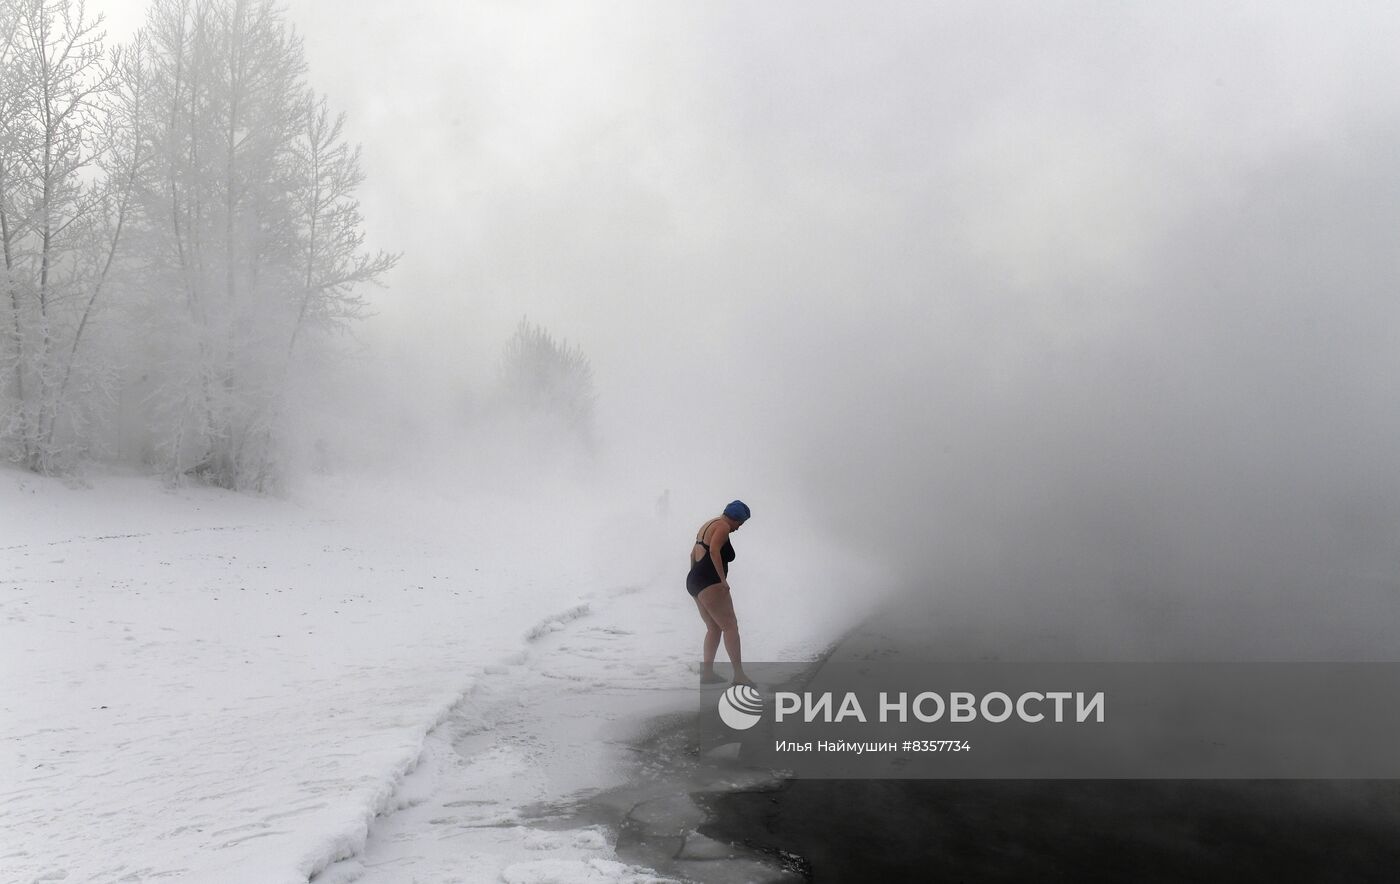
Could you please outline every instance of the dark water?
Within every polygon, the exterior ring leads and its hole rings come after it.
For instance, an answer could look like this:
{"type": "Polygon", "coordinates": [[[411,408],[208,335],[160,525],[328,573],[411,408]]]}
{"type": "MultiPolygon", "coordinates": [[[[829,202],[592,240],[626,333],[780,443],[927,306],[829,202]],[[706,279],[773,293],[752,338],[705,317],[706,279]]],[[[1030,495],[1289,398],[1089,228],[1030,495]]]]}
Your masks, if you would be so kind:
{"type": "Polygon", "coordinates": [[[700,831],[714,838],[799,857],[808,879],[814,882],[919,881],[1389,881],[1400,880],[1400,785],[1394,782],[1240,781],[1221,782],[1103,781],[894,781],[794,780],[778,791],[728,793],[710,800],[711,820],[700,831]]]}
{"type": "MultiPolygon", "coordinates": [[[[1400,881],[1400,780],[1185,781],[957,780],[929,781],[791,780],[776,788],[709,794],[701,802],[710,815],[702,834],[778,856],[812,882],[931,881],[1347,881],[1400,881]]],[[[1145,655],[1140,637],[1151,629],[1086,632],[1078,627],[1089,607],[1020,606],[1017,618],[992,618],[978,601],[944,599],[934,606],[898,605],[871,618],[830,652],[833,659],[990,660],[1146,659],[1179,650],[1162,643],[1145,655]]]]}

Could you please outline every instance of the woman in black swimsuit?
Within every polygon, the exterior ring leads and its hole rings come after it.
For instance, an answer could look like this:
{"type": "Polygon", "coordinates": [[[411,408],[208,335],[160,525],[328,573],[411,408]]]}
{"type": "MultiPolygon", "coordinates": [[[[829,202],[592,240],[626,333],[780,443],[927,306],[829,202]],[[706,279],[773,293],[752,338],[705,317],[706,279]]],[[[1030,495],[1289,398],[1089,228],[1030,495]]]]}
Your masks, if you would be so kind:
{"type": "Polygon", "coordinates": [[[707,630],[703,645],[702,684],[724,681],[712,669],[721,637],[734,670],[734,684],[751,684],[742,667],[739,634],[727,577],[728,564],[734,560],[735,552],[729,539],[732,532],[738,530],[750,516],[750,508],[741,501],[735,500],[726,506],[722,515],[706,522],[700,529],[690,555],[690,569],[686,583],[688,592],[694,599],[707,630]]]}

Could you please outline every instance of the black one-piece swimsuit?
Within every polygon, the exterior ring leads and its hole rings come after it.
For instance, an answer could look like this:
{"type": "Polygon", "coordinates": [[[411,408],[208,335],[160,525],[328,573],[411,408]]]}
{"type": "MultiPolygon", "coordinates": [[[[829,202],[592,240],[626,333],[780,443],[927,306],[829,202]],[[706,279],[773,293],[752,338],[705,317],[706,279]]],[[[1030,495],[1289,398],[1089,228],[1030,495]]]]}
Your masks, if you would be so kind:
{"type": "MultiPolygon", "coordinates": [[[[709,546],[703,539],[697,539],[696,544],[705,548],[705,554],[697,561],[693,561],[686,580],[687,590],[692,597],[698,597],[699,593],[708,587],[720,583],[722,579],[716,572],[709,546]]],[[[729,563],[735,559],[735,551],[727,539],[720,552],[726,576],[729,563]]],[[[700,532],[702,537],[708,527],[708,523],[700,532]]]]}

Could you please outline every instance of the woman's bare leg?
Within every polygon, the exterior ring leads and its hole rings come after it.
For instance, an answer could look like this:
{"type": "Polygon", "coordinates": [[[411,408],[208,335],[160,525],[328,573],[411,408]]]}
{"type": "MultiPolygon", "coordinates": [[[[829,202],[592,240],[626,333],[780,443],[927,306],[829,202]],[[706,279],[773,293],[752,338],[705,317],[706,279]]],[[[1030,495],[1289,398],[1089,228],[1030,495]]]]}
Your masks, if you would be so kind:
{"type": "Polygon", "coordinates": [[[724,645],[734,670],[734,682],[746,684],[749,680],[744,672],[741,657],[741,643],[736,616],[734,610],[730,593],[721,583],[705,588],[699,595],[697,601],[703,609],[720,628],[724,645]]]}
{"type": "Polygon", "coordinates": [[[696,605],[702,619],[705,623],[707,630],[703,643],[703,659],[702,678],[714,677],[713,665],[717,650],[721,640],[722,630],[720,626],[708,612],[696,597],[696,605]]]}

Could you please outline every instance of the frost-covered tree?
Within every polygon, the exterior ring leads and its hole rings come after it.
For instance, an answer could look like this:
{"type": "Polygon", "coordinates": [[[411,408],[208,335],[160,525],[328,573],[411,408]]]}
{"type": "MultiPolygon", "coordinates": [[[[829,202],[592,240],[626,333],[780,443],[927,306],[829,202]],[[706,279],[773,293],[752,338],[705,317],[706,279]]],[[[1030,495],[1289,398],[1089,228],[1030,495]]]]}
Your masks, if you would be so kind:
{"type": "Polygon", "coordinates": [[[93,211],[77,256],[84,284],[76,311],[76,325],[59,361],[55,411],[45,430],[45,444],[52,447],[67,438],[87,448],[97,448],[97,421],[111,402],[120,367],[112,342],[119,340],[118,313],[110,308],[114,277],[119,276],[119,260],[125,254],[138,179],[150,161],[150,151],[143,139],[149,83],[147,63],[148,47],[144,34],[138,34],[130,47],[112,57],[116,76],[102,103],[95,134],[102,147],[95,161],[100,173],[91,186],[93,211]],[[93,339],[106,331],[107,348],[97,348],[93,339]]]}
{"type": "Polygon", "coordinates": [[[139,189],[140,253],[146,263],[135,270],[147,283],[144,309],[152,334],[148,342],[151,422],[157,429],[154,447],[161,465],[173,478],[191,474],[230,488],[263,488],[272,482],[275,454],[269,447],[276,329],[284,326],[294,241],[289,205],[291,145],[300,124],[303,63],[300,45],[272,4],[217,0],[155,0],[146,29],[151,48],[150,100],[155,107],[146,136],[154,159],[139,189]]]}
{"type": "Polygon", "coordinates": [[[394,266],[397,256],[366,250],[356,191],[363,181],[359,150],[344,139],[343,122],[307,84],[303,47],[275,0],[152,0],[146,27],[122,53],[105,53],[100,18],[89,18],[81,0],[0,0],[0,454],[43,473],[63,470],[114,440],[139,445],[143,457],[175,480],[191,475],[230,488],[267,489],[278,480],[279,433],[289,386],[314,359],[318,330],[342,328],[366,312],[361,292],[394,266]]]}
{"type": "Polygon", "coordinates": [[[116,83],[116,65],[104,51],[100,17],[90,19],[81,0],[8,0],[0,17],[0,221],[8,326],[3,357],[10,383],[0,433],[10,456],[36,471],[51,472],[63,469],[84,448],[82,435],[73,431],[84,411],[70,400],[78,340],[99,284],[90,257],[100,233],[106,203],[94,169],[105,147],[99,135],[103,120],[101,108],[116,83]]]}
{"type": "Polygon", "coordinates": [[[361,180],[357,151],[344,143],[340,123],[307,88],[302,44],[273,0],[155,0],[148,21],[151,113],[146,116],[152,161],[139,184],[137,221],[147,297],[142,307],[152,337],[146,352],[151,420],[159,429],[153,449],[170,476],[192,475],[229,488],[267,489],[278,479],[278,432],[292,354],[311,329],[345,323],[364,312],[357,287],[375,281],[394,264],[394,256],[365,254],[354,192],[361,180]]]}
{"type": "Polygon", "coordinates": [[[375,283],[396,264],[398,257],[381,251],[370,255],[364,248],[363,220],[355,193],[364,178],[360,163],[360,148],[343,139],[344,113],[332,116],[325,100],[309,91],[305,96],[304,129],[296,143],[296,177],[298,185],[294,195],[300,240],[299,267],[304,270],[297,300],[297,314],[288,343],[289,356],[303,330],[314,327],[339,327],[364,315],[365,303],[356,290],[367,283],[375,283]]]}
{"type": "Polygon", "coordinates": [[[499,371],[501,393],[506,407],[525,414],[558,421],[585,442],[591,441],[596,397],[591,364],[580,347],[555,338],[543,327],[522,319],[504,348],[499,371]]]}
{"type": "Polygon", "coordinates": [[[4,439],[16,447],[21,457],[27,458],[25,447],[29,437],[24,431],[23,404],[26,400],[24,354],[24,337],[22,275],[19,267],[21,194],[19,180],[22,157],[27,149],[27,133],[20,123],[21,107],[26,94],[30,68],[20,61],[19,39],[20,9],[17,3],[0,2],[0,260],[0,292],[4,302],[0,307],[6,314],[3,356],[4,380],[8,385],[0,427],[4,439]]]}

